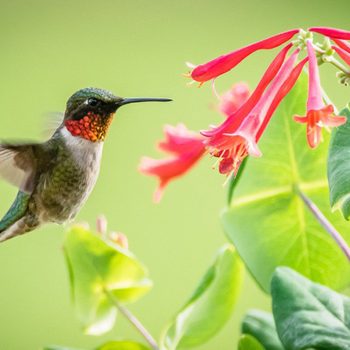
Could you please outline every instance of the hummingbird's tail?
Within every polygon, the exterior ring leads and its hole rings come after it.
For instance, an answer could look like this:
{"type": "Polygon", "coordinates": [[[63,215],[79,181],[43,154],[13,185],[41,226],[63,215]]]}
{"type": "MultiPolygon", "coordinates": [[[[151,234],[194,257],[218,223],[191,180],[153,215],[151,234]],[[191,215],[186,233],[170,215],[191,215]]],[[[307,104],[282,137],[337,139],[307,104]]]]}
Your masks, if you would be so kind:
{"type": "Polygon", "coordinates": [[[6,229],[1,232],[0,233],[0,242],[2,242],[21,234],[25,233],[31,230],[26,223],[25,217],[23,217],[10,226],[6,229]]]}
{"type": "Polygon", "coordinates": [[[33,220],[28,220],[27,212],[30,195],[21,191],[19,191],[16,198],[14,202],[8,211],[5,215],[0,222],[0,243],[6,240],[30,231],[37,227],[40,224],[36,223],[33,224],[33,220]],[[31,223],[29,226],[29,221],[31,223]]]}

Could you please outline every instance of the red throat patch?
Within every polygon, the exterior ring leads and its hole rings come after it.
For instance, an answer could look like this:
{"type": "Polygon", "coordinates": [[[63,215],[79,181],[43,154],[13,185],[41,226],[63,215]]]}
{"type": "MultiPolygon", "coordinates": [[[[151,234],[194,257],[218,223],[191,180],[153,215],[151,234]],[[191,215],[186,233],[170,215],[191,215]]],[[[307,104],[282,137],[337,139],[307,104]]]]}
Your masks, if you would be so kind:
{"type": "Polygon", "coordinates": [[[68,131],[74,136],[80,137],[88,140],[94,142],[100,141],[104,141],[107,132],[111,123],[113,117],[113,113],[107,116],[102,116],[98,114],[94,114],[93,112],[88,112],[84,117],[78,120],[66,120],[65,125],[68,131]]]}

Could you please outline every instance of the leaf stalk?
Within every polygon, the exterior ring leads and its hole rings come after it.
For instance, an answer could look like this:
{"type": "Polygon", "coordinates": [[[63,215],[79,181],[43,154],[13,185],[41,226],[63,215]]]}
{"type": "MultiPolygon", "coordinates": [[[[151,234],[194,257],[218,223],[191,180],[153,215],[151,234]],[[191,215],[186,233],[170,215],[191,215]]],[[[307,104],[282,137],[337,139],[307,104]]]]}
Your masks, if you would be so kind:
{"type": "Polygon", "coordinates": [[[157,343],[150,333],[137,318],[138,317],[134,316],[130,310],[118,302],[118,301],[113,295],[111,292],[105,289],[104,291],[106,295],[110,301],[119,311],[135,328],[142,336],[151,347],[154,350],[160,350],[158,345],[157,343]]]}
{"type": "Polygon", "coordinates": [[[328,232],[335,241],[340,248],[344,253],[350,262],[350,248],[344,239],[341,235],[325,216],[314,202],[308,197],[297,187],[296,191],[299,196],[306,206],[311,212],[324,229],[328,232]]]}

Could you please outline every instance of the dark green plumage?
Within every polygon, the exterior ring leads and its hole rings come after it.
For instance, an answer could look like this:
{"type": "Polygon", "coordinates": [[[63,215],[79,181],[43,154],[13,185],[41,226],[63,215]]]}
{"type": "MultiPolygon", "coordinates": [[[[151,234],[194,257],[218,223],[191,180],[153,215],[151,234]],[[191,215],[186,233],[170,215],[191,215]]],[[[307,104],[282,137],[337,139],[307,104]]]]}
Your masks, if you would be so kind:
{"type": "Polygon", "coordinates": [[[19,191],[16,196],[15,200],[8,211],[5,215],[0,222],[0,233],[9,227],[22,217],[23,217],[27,209],[30,198],[30,195],[21,191],[19,191]]]}

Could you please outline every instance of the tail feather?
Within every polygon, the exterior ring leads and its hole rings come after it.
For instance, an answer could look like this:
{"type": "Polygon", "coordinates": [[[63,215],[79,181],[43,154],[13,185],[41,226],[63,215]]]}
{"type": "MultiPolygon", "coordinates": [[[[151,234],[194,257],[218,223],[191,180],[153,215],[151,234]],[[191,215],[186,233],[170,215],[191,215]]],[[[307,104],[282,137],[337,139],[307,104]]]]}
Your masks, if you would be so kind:
{"type": "Polygon", "coordinates": [[[20,235],[29,231],[26,222],[25,217],[22,217],[22,218],[1,232],[0,233],[0,242],[2,242],[14,237],[18,235],[20,235]]]}
{"type": "Polygon", "coordinates": [[[17,221],[24,216],[27,210],[30,197],[30,195],[21,191],[19,191],[13,203],[7,212],[1,220],[0,223],[0,233],[8,228],[17,221]]]}
{"type": "Polygon", "coordinates": [[[4,241],[17,235],[30,231],[32,228],[28,224],[28,220],[26,220],[26,216],[30,195],[21,191],[19,191],[15,200],[10,208],[0,222],[0,242],[4,241]]]}

